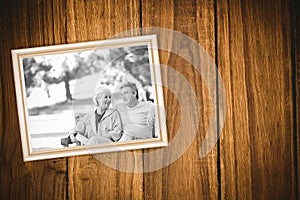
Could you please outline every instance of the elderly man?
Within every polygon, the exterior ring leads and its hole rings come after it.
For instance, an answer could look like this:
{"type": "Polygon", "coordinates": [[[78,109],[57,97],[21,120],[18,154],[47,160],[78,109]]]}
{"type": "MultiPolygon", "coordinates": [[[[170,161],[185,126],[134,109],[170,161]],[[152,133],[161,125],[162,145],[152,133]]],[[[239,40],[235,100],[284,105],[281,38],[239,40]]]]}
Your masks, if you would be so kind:
{"type": "Polygon", "coordinates": [[[121,86],[121,97],[124,102],[116,106],[116,108],[119,112],[121,116],[123,128],[123,135],[119,141],[121,142],[139,139],[144,139],[151,138],[155,137],[154,132],[155,117],[155,113],[154,104],[149,102],[142,102],[138,101],[138,92],[136,85],[133,83],[127,83],[121,86]]]}

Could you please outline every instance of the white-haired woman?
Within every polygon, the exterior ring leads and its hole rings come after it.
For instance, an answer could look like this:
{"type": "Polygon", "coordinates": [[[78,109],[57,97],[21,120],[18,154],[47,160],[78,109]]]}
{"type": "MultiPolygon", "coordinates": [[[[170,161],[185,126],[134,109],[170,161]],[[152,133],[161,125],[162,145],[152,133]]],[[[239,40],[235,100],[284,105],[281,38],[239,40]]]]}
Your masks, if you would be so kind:
{"type": "Polygon", "coordinates": [[[83,145],[92,145],[109,142],[114,142],[119,140],[121,136],[122,132],[122,125],[120,115],[118,111],[114,109],[109,108],[111,101],[111,91],[106,88],[101,87],[96,90],[93,100],[96,106],[96,108],[91,112],[86,114],[76,115],[76,126],[69,134],[72,142],[76,142],[78,141],[83,145]]]}

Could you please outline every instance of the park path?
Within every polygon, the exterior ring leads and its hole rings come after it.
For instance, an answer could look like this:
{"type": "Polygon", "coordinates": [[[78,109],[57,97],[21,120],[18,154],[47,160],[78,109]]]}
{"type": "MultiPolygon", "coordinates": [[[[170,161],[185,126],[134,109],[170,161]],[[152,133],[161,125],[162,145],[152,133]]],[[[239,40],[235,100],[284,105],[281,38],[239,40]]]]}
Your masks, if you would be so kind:
{"type": "Polygon", "coordinates": [[[32,149],[37,150],[44,150],[48,149],[63,148],[60,142],[61,138],[66,137],[69,131],[73,128],[75,124],[74,117],[74,110],[68,110],[58,114],[32,116],[29,117],[29,126],[30,138],[32,146],[32,149]]]}

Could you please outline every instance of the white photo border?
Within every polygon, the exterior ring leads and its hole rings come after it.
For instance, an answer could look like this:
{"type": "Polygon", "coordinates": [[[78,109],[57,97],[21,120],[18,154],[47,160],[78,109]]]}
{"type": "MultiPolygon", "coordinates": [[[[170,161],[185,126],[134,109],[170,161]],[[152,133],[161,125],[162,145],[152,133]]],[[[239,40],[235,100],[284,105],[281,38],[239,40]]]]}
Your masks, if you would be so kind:
{"type": "Polygon", "coordinates": [[[39,47],[11,50],[12,55],[13,67],[18,115],[20,132],[23,154],[23,161],[29,161],[74,156],[93,154],[128,150],[163,147],[168,145],[168,140],[166,126],[166,119],[164,107],[163,91],[162,87],[161,74],[158,51],[157,36],[155,35],[146,35],[142,36],[139,36],[87,42],[68,44],[39,47]],[[26,101],[25,83],[22,59],[35,56],[49,55],[74,52],[86,51],[96,49],[104,49],[131,46],[138,46],[141,45],[148,45],[149,61],[151,76],[151,80],[153,84],[154,97],[157,108],[156,111],[160,131],[159,138],[136,140],[125,142],[108,143],[91,146],[80,146],[57,149],[36,151],[32,151],[30,140],[28,117],[29,117],[26,101]]]}

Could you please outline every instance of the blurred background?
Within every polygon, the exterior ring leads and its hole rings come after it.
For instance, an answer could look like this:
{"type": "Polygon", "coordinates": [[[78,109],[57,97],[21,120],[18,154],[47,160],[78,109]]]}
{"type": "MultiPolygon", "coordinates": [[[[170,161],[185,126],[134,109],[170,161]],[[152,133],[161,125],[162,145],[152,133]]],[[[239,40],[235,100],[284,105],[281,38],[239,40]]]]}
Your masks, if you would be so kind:
{"type": "Polygon", "coordinates": [[[120,86],[127,82],[135,82],[138,88],[139,96],[139,101],[153,101],[151,74],[149,63],[148,45],[136,46],[107,49],[95,49],[95,50],[31,57],[23,59],[23,68],[26,92],[26,98],[29,117],[29,130],[31,134],[31,142],[33,151],[60,148],[64,148],[60,143],[60,139],[66,136],[70,129],[74,127],[74,112],[88,112],[92,109],[93,105],[92,97],[96,87],[100,86],[109,88],[113,92],[112,99],[112,104],[116,104],[120,99],[120,86]]]}

